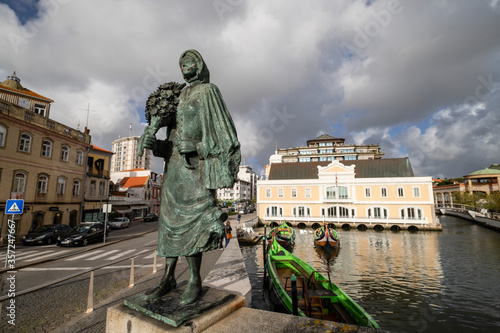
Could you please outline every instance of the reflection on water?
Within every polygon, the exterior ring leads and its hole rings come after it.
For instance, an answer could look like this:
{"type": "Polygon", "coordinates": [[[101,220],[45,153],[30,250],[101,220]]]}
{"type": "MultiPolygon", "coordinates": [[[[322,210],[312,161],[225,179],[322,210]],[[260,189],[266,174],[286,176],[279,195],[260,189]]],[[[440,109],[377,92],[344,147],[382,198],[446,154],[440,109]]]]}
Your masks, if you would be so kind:
{"type": "MultiPolygon", "coordinates": [[[[326,270],[330,265],[332,280],[345,291],[376,320],[382,329],[397,332],[447,332],[468,331],[487,332],[500,331],[500,302],[497,298],[500,293],[500,233],[477,226],[467,221],[443,215],[440,219],[443,226],[443,232],[377,232],[372,230],[362,231],[353,230],[349,231],[337,230],[341,243],[341,248],[336,258],[328,263],[314,248],[312,229],[305,233],[298,232],[293,253],[319,270],[326,270]]],[[[253,288],[253,307],[266,310],[273,309],[267,299],[262,296],[263,258],[261,246],[241,247],[253,288]]]]}

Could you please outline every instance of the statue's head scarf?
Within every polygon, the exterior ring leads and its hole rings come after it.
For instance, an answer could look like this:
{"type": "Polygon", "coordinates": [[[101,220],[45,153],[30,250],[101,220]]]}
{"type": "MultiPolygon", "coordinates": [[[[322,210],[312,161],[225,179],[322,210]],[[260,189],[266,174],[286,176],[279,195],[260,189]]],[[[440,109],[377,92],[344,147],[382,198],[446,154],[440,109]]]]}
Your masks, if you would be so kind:
{"type": "Polygon", "coordinates": [[[210,81],[209,75],[209,71],[201,55],[198,51],[191,49],[190,50],[184,51],[181,55],[179,61],[179,65],[182,66],[182,60],[186,57],[193,59],[197,66],[197,71],[196,76],[190,79],[189,82],[193,82],[194,81],[199,80],[203,83],[209,83],[210,81]]]}

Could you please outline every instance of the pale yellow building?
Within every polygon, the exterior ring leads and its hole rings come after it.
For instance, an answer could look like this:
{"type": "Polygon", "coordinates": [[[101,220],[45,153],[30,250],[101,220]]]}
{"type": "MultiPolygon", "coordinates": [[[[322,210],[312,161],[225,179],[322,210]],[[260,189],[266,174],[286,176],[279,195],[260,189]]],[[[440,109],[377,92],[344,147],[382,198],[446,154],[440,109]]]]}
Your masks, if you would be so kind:
{"type": "Polygon", "coordinates": [[[46,224],[61,224],[76,225],[80,214],[84,173],[87,150],[90,146],[90,136],[88,132],[82,132],[49,119],[50,104],[52,100],[26,89],[20,84],[20,80],[15,73],[0,83],[0,222],[1,235],[4,239],[7,234],[7,220],[13,217],[5,214],[5,204],[8,199],[24,199],[24,213],[14,216],[16,223],[16,235],[18,239],[27,233],[30,228],[46,224]]]}
{"type": "Polygon", "coordinates": [[[257,201],[259,218],[267,225],[273,225],[285,220],[294,226],[309,226],[315,228],[324,222],[339,228],[410,230],[440,230],[441,226],[435,214],[431,177],[415,177],[408,158],[357,160],[347,161],[280,163],[276,156],[272,156],[270,165],[266,167],[267,179],[257,181],[257,201]]]}

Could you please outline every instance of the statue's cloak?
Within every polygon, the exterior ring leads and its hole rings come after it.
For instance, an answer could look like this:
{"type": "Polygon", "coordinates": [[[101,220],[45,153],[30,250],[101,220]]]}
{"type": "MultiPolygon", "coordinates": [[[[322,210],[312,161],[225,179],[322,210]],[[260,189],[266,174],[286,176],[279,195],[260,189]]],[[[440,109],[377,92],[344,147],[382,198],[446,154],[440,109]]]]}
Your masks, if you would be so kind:
{"type": "Polygon", "coordinates": [[[157,156],[165,157],[164,175],[159,216],[158,245],[158,255],[166,257],[187,256],[217,248],[220,239],[224,234],[223,222],[227,219],[227,215],[216,205],[215,190],[219,188],[232,188],[238,172],[240,160],[240,148],[234,124],[217,86],[208,82],[208,70],[201,57],[195,50],[188,50],[181,57],[188,55],[196,59],[198,66],[198,82],[181,91],[175,125],[168,127],[166,141],[157,141],[157,148],[152,152],[157,156]],[[191,142],[194,150],[187,154],[178,153],[180,142],[191,142]]]}

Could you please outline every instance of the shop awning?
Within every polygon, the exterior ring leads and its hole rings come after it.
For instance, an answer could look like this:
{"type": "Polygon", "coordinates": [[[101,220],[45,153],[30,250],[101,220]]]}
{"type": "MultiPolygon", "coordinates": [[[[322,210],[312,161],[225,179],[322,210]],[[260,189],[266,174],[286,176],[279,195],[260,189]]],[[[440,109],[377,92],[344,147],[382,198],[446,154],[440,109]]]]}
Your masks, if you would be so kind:
{"type": "Polygon", "coordinates": [[[126,205],[113,205],[112,208],[112,210],[117,212],[121,214],[126,214],[132,212],[132,210],[130,206],[126,205]]]}

